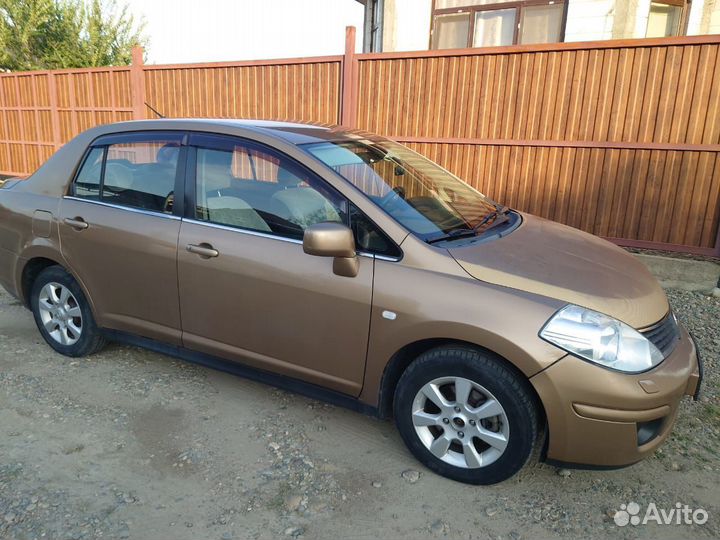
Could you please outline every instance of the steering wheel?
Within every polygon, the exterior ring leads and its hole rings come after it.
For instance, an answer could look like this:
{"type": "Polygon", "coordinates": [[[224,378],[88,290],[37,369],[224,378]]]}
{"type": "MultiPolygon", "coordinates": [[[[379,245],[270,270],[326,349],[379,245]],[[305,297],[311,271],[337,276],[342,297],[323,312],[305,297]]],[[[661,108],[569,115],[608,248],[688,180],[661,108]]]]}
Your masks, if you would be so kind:
{"type": "Polygon", "coordinates": [[[174,191],[171,191],[166,197],[162,207],[162,212],[165,213],[172,214],[173,212],[174,200],[174,191]]]}

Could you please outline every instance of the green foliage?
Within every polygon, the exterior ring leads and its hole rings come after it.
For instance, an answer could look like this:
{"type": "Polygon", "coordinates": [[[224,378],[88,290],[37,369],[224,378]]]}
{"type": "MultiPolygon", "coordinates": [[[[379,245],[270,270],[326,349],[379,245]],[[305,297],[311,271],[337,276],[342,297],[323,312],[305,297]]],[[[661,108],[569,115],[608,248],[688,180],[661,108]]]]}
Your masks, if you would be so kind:
{"type": "Polygon", "coordinates": [[[131,61],[131,50],[134,45],[146,45],[146,39],[143,35],[143,24],[138,24],[129,13],[126,5],[118,6],[115,0],[12,0],[0,0],[0,70],[16,71],[42,69],[52,69],[117,65],[128,65],[131,61]]]}

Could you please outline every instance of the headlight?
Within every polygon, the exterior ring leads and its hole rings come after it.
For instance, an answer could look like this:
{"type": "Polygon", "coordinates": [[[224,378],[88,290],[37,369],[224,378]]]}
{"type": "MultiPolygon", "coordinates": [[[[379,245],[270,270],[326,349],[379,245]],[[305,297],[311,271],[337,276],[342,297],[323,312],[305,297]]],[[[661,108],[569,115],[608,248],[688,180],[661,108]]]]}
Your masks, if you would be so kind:
{"type": "Polygon", "coordinates": [[[659,364],[664,358],[656,346],[633,328],[622,322],[603,314],[574,305],[568,305],[556,313],[546,324],[540,333],[540,337],[568,352],[594,363],[613,369],[625,372],[634,373],[645,371],[659,364]]]}

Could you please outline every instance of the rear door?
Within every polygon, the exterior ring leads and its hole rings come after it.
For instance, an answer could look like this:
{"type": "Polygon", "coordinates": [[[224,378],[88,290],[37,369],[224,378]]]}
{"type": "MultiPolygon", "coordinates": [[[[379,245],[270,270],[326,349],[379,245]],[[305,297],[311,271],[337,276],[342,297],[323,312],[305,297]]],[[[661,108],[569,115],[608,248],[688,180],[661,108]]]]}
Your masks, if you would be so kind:
{"type": "Polygon", "coordinates": [[[374,261],[373,256],[361,257],[359,274],[352,279],[333,274],[333,259],[307,255],[302,250],[303,229],[315,222],[326,221],[347,222],[348,202],[320,178],[276,150],[240,139],[191,134],[188,165],[188,213],[181,230],[178,257],[179,280],[184,346],[318,384],[356,396],[362,387],[369,331],[374,261]]]}
{"type": "Polygon", "coordinates": [[[60,233],[63,255],[90,295],[99,325],[177,344],[181,342],[181,335],[177,277],[177,244],[181,220],[175,201],[182,201],[185,151],[183,132],[137,132],[101,137],[89,149],[68,195],[62,199],[60,211],[60,233]]]}

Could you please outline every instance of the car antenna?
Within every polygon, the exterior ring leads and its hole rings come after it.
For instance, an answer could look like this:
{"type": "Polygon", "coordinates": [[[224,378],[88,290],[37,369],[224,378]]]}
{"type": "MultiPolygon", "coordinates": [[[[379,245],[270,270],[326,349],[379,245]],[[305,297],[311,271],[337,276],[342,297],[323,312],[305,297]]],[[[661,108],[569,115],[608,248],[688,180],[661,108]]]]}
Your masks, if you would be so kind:
{"type": "Polygon", "coordinates": [[[159,112],[147,102],[144,102],[146,106],[154,112],[159,118],[164,119],[165,117],[164,115],[159,112]]]}

